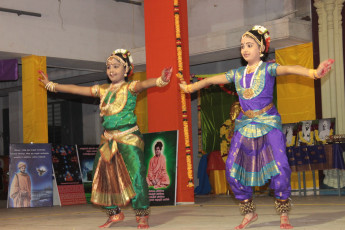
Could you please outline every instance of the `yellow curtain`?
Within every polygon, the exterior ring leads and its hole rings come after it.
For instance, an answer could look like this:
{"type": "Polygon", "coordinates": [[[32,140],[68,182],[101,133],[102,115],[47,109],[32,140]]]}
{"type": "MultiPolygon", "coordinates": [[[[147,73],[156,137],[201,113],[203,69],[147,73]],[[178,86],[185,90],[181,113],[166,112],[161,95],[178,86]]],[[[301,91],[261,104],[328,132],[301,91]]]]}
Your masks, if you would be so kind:
{"type": "Polygon", "coordinates": [[[229,185],[227,182],[225,174],[225,170],[210,170],[209,179],[209,181],[211,185],[212,190],[211,191],[212,194],[227,194],[230,189],[229,185]]]}
{"type": "MultiPolygon", "coordinates": [[[[137,98],[137,103],[135,111],[135,113],[137,116],[137,122],[141,132],[143,133],[147,133],[148,131],[147,103],[147,95],[146,91],[144,91],[140,93],[137,98]]],[[[137,80],[141,81],[146,80],[146,72],[136,72],[138,73],[134,73],[130,80],[137,80]]]]}
{"type": "MultiPolygon", "coordinates": [[[[293,75],[286,76],[279,76],[277,79],[277,104],[278,110],[281,115],[283,123],[293,123],[305,120],[312,120],[316,119],[315,108],[315,101],[314,80],[305,77],[293,75]]],[[[277,63],[281,65],[300,65],[309,68],[314,68],[313,63],[313,50],[312,43],[307,43],[299,45],[276,50],[275,54],[277,63]]],[[[306,188],[312,188],[313,186],[312,172],[308,171],[306,174],[306,188]]],[[[292,173],[291,178],[291,183],[292,189],[298,189],[298,178],[297,173],[292,173]]],[[[319,183],[317,170],[315,173],[317,188],[319,183]]]]}
{"type": "Polygon", "coordinates": [[[48,129],[47,106],[47,93],[42,84],[38,80],[39,76],[38,71],[39,70],[46,72],[46,57],[37,56],[31,55],[32,56],[22,57],[22,80],[23,114],[23,143],[48,143],[48,129]]]}
{"type": "MultiPolygon", "coordinates": [[[[315,103],[314,80],[302,76],[290,75],[285,76],[279,76],[277,79],[277,104],[279,112],[281,115],[283,123],[291,123],[298,122],[302,120],[313,120],[316,118],[315,111],[315,103]]],[[[276,50],[276,62],[282,65],[300,65],[309,68],[313,68],[313,50],[312,43],[307,43],[305,44],[299,45],[282,49],[276,50]]]]}

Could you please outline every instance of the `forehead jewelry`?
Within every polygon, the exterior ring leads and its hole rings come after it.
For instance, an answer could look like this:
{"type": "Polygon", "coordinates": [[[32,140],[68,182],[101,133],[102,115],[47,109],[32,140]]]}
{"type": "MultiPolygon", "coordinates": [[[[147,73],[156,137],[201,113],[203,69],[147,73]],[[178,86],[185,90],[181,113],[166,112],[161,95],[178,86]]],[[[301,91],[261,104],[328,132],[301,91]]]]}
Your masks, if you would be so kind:
{"type": "Polygon", "coordinates": [[[127,73],[129,69],[128,64],[128,63],[123,60],[123,59],[116,55],[113,55],[113,54],[107,58],[106,65],[110,64],[111,60],[114,59],[118,60],[125,68],[125,76],[127,76],[127,73]]]}
{"type": "Polygon", "coordinates": [[[260,54],[261,58],[263,56],[262,52],[264,51],[264,46],[262,37],[260,42],[258,39],[258,38],[248,31],[246,32],[242,35],[242,38],[246,37],[244,36],[249,36],[251,38],[255,40],[260,47],[260,54]]]}

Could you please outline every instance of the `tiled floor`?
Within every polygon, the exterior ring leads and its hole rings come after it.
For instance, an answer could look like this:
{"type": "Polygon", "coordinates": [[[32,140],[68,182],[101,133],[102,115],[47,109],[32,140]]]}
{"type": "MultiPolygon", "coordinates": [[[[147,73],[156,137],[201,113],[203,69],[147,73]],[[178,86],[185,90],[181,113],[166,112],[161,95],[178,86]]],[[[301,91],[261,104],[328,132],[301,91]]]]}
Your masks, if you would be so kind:
{"type": "MultiPolygon", "coordinates": [[[[240,223],[242,217],[240,216],[237,201],[230,197],[225,196],[197,196],[195,199],[195,204],[157,207],[152,207],[151,215],[149,220],[151,229],[177,230],[224,229],[230,230],[240,223]]],[[[41,230],[93,230],[100,229],[96,226],[103,224],[106,219],[105,214],[99,209],[91,205],[79,205],[59,207],[35,208],[7,209],[5,200],[0,205],[0,229],[9,230],[29,230],[34,229],[41,230]]],[[[291,222],[296,229],[308,229],[313,230],[317,229],[338,230],[345,229],[345,197],[333,196],[310,196],[308,197],[293,197],[293,209],[290,214],[291,222]]],[[[250,229],[259,229],[264,230],[279,229],[279,216],[275,212],[272,197],[255,197],[259,219],[247,228],[250,229]]],[[[136,224],[133,211],[129,206],[123,210],[126,217],[124,221],[113,226],[109,229],[136,229],[136,224]]]]}

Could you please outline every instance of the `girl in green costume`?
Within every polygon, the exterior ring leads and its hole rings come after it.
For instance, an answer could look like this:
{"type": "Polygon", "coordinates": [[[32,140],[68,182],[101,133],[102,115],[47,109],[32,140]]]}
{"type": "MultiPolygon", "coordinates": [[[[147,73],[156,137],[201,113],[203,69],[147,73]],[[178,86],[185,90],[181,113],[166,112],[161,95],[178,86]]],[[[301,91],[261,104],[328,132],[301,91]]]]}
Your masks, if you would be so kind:
{"type": "Polygon", "coordinates": [[[108,218],[105,224],[98,227],[103,228],[109,228],[112,224],[124,220],[124,215],[118,206],[124,206],[131,202],[136,214],[136,219],[138,223],[138,229],[148,228],[149,204],[147,183],[145,179],[146,173],[146,167],[142,164],[144,155],[144,145],[142,136],[137,125],[137,119],[134,113],[136,102],[137,94],[146,89],[157,86],[161,87],[165,86],[169,83],[172,71],[172,68],[164,68],[161,76],[157,78],[151,78],[144,81],[138,81],[126,82],[125,77],[130,76],[133,72],[133,61],[130,52],[124,49],[118,49],[113,52],[106,61],[108,77],[112,84],[96,85],[90,87],[86,87],[74,85],[65,85],[59,84],[49,81],[47,75],[40,71],[42,78],[38,78],[45,86],[48,91],[77,94],[85,96],[100,97],[100,114],[103,118],[104,133],[101,137],[101,142],[94,163],[94,175],[92,189],[91,202],[101,206],[107,210],[108,218]]]}

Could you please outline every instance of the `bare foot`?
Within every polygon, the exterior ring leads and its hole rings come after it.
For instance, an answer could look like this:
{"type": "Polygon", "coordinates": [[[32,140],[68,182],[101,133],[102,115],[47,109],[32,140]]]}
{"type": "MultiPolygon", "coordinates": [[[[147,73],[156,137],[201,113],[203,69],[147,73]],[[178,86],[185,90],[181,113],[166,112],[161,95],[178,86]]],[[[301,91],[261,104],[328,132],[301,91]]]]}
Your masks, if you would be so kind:
{"type": "Polygon", "coordinates": [[[288,214],[286,213],[282,213],[280,217],[281,225],[280,223],[280,228],[283,229],[291,229],[294,227],[290,224],[288,214]]]}
{"type": "Polygon", "coordinates": [[[239,229],[245,229],[248,225],[252,223],[258,219],[258,215],[254,212],[250,213],[249,213],[245,215],[240,225],[236,226],[235,228],[236,230],[239,229]]]}
{"type": "Polygon", "coordinates": [[[108,218],[108,220],[102,225],[98,227],[100,228],[109,228],[112,224],[123,221],[124,220],[124,216],[123,212],[118,213],[120,214],[113,215],[108,218]]]}
{"type": "Polygon", "coordinates": [[[145,229],[149,228],[148,219],[149,216],[139,216],[141,217],[137,217],[136,219],[138,223],[138,224],[137,228],[140,229],[145,229]]]}

